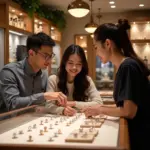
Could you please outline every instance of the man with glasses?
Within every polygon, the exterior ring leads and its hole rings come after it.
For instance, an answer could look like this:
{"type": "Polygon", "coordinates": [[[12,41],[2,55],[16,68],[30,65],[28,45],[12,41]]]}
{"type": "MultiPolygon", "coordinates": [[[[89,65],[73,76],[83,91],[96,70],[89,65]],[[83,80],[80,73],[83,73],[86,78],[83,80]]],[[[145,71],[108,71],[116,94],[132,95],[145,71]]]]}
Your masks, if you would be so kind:
{"type": "Polygon", "coordinates": [[[27,106],[41,104],[48,100],[57,100],[61,105],[65,105],[67,100],[66,96],[63,93],[59,92],[46,92],[47,80],[48,79],[46,71],[43,71],[43,69],[47,69],[48,66],[51,65],[51,61],[52,59],[55,55],[52,49],[54,45],[55,47],[55,43],[49,36],[42,32],[40,32],[40,33],[29,36],[27,40],[27,49],[28,57],[21,61],[13,63],[8,64],[1,70],[0,75],[0,112],[3,112],[12,110],[25,107],[27,106]]]}

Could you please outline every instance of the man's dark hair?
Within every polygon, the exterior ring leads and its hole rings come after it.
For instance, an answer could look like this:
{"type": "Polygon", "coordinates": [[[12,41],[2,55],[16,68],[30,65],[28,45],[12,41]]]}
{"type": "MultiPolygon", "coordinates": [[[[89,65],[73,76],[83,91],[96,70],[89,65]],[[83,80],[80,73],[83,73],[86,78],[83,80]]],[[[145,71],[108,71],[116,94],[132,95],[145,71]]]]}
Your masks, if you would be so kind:
{"type": "Polygon", "coordinates": [[[48,46],[52,47],[55,46],[55,42],[54,41],[51,37],[46,34],[42,32],[38,32],[40,33],[30,35],[27,39],[27,44],[26,42],[27,48],[27,52],[31,49],[37,52],[41,47],[42,46],[48,46]]]}

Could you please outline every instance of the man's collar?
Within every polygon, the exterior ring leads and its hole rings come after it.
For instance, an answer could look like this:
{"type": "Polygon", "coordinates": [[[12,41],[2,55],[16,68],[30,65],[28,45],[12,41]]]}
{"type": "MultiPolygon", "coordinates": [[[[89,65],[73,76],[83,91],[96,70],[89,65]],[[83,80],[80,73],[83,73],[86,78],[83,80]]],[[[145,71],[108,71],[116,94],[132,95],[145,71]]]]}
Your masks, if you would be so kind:
{"type": "Polygon", "coordinates": [[[40,70],[36,73],[34,72],[31,66],[28,61],[28,58],[25,58],[23,61],[24,70],[28,75],[33,76],[37,76],[42,74],[42,71],[40,70]]]}

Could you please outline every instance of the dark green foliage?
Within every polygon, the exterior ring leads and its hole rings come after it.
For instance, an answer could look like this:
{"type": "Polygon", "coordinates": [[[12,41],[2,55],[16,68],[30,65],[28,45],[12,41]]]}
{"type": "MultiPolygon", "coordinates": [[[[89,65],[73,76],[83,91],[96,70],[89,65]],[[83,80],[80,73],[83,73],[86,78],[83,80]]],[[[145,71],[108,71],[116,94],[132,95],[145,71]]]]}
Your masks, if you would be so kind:
{"type": "Polygon", "coordinates": [[[30,17],[33,17],[33,14],[36,13],[38,14],[38,16],[45,18],[48,20],[50,20],[61,32],[66,26],[66,24],[65,15],[63,11],[51,8],[52,7],[47,7],[41,4],[40,1],[41,0],[12,0],[15,2],[19,4],[22,8],[23,9],[27,12],[30,17]]]}

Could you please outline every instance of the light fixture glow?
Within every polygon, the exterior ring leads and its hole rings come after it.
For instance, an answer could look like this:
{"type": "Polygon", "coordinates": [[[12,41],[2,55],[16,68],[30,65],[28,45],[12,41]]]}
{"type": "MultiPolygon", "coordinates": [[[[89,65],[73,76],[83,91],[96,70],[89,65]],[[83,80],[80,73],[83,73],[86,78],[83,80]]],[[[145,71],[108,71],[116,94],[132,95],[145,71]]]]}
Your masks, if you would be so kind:
{"type": "Polygon", "coordinates": [[[88,23],[87,25],[86,23],[85,30],[89,33],[94,33],[98,26],[97,24],[93,23],[88,23]]]}
{"type": "Polygon", "coordinates": [[[109,4],[114,4],[115,2],[114,1],[110,1],[109,4]]]}
{"type": "Polygon", "coordinates": [[[70,5],[69,3],[68,9],[68,12],[73,16],[79,18],[83,17],[87,15],[89,13],[90,9],[88,4],[81,0],[77,0],[73,1],[70,5]]]}
{"type": "Polygon", "coordinates": [[[111,8],[116,8],[116,6],[115,5],[111,5],[111,8]]]}
{"type": "Polygon", "coordinates": [[[95,33],[93,32],[97,29],[98,25],[94,22],[92,14],[92,1],[93,1],[95,0],[90,0],[91,2],[91,11],[90,22],[86,24],[84,28],[85,28],[85,30],[89,33],[95,33]]]}
{"type": "Polygon", "coordinates": [[[144,4],[139,4],[139,7],[144,7],[144,4]]]}

